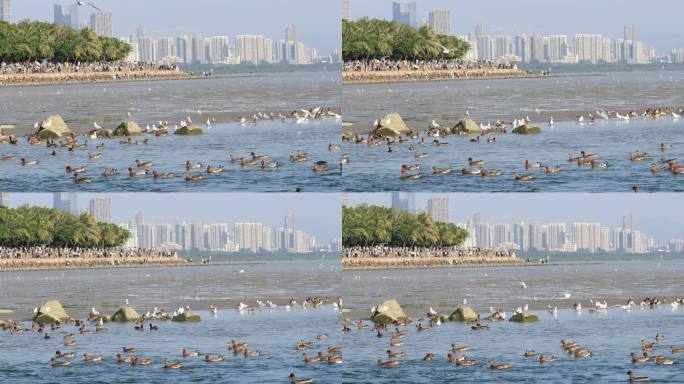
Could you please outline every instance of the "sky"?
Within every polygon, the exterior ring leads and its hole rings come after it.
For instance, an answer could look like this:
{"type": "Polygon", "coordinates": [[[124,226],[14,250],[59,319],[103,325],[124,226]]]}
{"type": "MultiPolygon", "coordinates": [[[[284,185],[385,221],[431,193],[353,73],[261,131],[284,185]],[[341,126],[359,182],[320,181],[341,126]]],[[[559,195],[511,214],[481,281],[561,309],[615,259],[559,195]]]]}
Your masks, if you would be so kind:
{"type": "MultiPolygon", "coordinates": [[[[645,194],[623,193],[578,194],[568,193],[507,193],[503,194],[481,193],[461,193],[443,194],[419,193],[414,196],[417,208],[427,206],[427,199],[434,196],[449,197],[450,221],[465,223],[477,211],[482,213],[484,221],[490,223],[508,223],[522,221],[528,222],[534,218],[535,222],[546,223],[599,222],[603,226],[622,227],[622,217],[627,214],[633,214],[635,228],[655,238],[658,243],[665,243],[674,238],[684,238],[684,219],[681,208],[684,204],[684,194],[670,193],[645,194]]],[[[353,206],[362,203],[391,206],[391,193],[349,194],[349,204],[353,206]]]]}
{"type": "MultiPolygon", "coordinates": [[[[205,224],[215,223],[260,222],[275,227],[284,225],[284,217],[288,214],[295,214],[295,227],[315,236],[321,242],[328,242],[334,238],[341,238],[341,220],[340,195],[332,193],[189,193],[118,193],[104,194],[78,193],[79,207],[87,208],[89,200],[95,196],[111,197],[112,201],[112,222],[117,223],[128,223],[138,211],[143,210],[145,221],[149,223],[154,218],[172,218],[179,217],[187,220],[196,219],[205,224]]],[[[25,204],[53,207],[53,195],[49,193],[10,193],[10,206],[14,207],[25,204]]]]}
{"type": "MultiPolygon", "coordinates": [[[[146,35],[154,37],[174,36],[182,34],[228,35],[232,38],[238,34],[260,34],[275,39],[284,39],[287,24],[294,24],[297,28],[297,39],[312,47],[318,48],[320,54],[329,54],[332,50],[341,46],[341,0],[200,0],[90,0],[96,7],[112,12],[114,35],[118,37],[128,37],[138,25],[144,25],[146,35]]],[[[14,22],[25,19],[53,21],[53,4],[72,4],[77,0],[12,0],[12,18],[14,22]]],[[[93,9],[86,5],[79,8],[79,18],[81,23],[87,22],[93,9]]]]}
{"type": "MultiPolygon", "coordinates": [[[[538,32],[546,34],[565,34],[570,36],[576,33],[598,33],[615,38],[622,37],[625,25],[634,24],[636,28],[637,39],[655,48],[661,54],[669,53],[673,48],[684,48],[684,30],[681,26],[682,14],[684,6],[681,0],[569,0],[562,1],[554,0],[492,0],[488,1],[456,0],[417,0],[417,20],[427,19],[429,11],[433,9],[449,9],[452,17],[452,32],[457,35],[465,35],[473,30],[474,24],[483,24],[487,34],[495,35],[499,31],[503,34],[511,34],[524,32],[531,33],[538,32]]],[[[350,0],[350,15],[352,19],[364,17],[392,19],[392,0],[350,0]]]]}

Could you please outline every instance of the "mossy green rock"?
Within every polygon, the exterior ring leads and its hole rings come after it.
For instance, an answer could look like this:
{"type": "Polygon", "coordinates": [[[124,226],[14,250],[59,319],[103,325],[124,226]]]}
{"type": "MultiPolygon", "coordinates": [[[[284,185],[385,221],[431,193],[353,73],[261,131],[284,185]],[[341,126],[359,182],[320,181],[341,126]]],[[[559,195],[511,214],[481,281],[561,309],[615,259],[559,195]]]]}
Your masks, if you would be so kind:
{"type": "Polygon", "coordinates": [[[481,132],[480,126],[476,122],[471,119],[463,119],[452,128],[452,133],[457,133],[476,134],[481,132]]]}
{"type": "Polygon", "coordinates": [[[401,322],[408,321],[409,317],[405,313],[397,301],[393,299],[390,299],[377,306],[376,312],[372,315],[371,320],[376,323],[385,324],[396,322],[401,322]]]}
{"type": "Polygon", "coordinates": [[[132,322],[136,321],[140,319],[140,315],[133,308],[128,306],[125,306],[120,308],[112,315],[111,320],[117,322],[132,322]]]}
{"type": "Polygon", "coordinates": [[[51,115],[42,121],[37,132],[35,136],[42,140],[47,139],[56,139],[68,136],[73,133],[60,115],[51,115]]]}
{"type": "Polygon", "coordinates": [[[178,314],[172,318],[172,321],[179,322],[197,322],[201,321],[201,319],[200,315],[194,312],[190,311],[186,311],[181,314],[178,314]]]}
{"type": "Polygon", "coordinates": [[[459,306],[449,317],[450,321],[465,322],[472,322],[477,320],[477,313],[473,309],[469,307],[464,305],[465,306],[459,306]]]}
{"type": "Polygon", "coordinates": [[[395,137],[406,134],[409,134],[411,131],[398,113],[392,113],[387,115],[386,115],[380,119],[374,133],[379,136],[388,137],[395,137]]]}
{"type": "Polygon", "coordinates": [[[112,134],[115,136],[134,136],[141,135],[142,131],[136,122],[130,120],[126,120],[119,124],[112,134]]]}
{"type": "Polygon", "coordinates": [[[58,323],[63,323],[69,320],[69,315],[65,311],[59,301],[54,299],[47,302],[39,307],[37,312],[34,316],[33,321],[41,325],[46,325],[58,323]]]}
{"type": "Polygon", "coordinates": [[[203,134],[203,132],[202,128],[195,126],[186,126],[178,129],[173,133],[176,135],[199,135],[203,134]]]}
{"type": "Polygon", "coordinates": [[[537,315],[529,312],[523,312],[521,313],[517,313],[512,316],[509,320],[515,322],[520,322],[524,323],[531,322],[535,322],[539,320],[539,319],[537,315]]]}
{"type": "Polygon", "coordinates": [[[537,126],[529,125],[525,124],[527,125],[522,125],[517,127],[512,131],[513,133],[522,134],[537,134],[541,133],[541,128],[537,126]]]}

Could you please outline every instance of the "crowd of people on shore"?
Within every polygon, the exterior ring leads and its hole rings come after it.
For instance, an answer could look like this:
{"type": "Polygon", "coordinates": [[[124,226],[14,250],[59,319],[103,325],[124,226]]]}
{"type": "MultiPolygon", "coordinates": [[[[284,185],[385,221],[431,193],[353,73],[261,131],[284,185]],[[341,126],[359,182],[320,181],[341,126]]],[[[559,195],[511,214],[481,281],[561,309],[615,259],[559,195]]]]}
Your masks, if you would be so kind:
{"type": "Polygon", "coordinates": [[[72,73],[112,73],[143,72],[178,71],[178,65],[160,65],[151,63],[119,61],[113,62],[71,63],[67,62],[63,63],[29,61],[20,63],[0,63],[0,73],[5,75],[14,74],[42,74],[51,73],[55,74],[72,73]]]}
{"type": "Polygon", "coordinates": [[[426,60],[397,60],[385,59],[381,60],[377,59],[348,61],[344,65],[344,71],[349,72],[367,72],[390,71],[435,71],[442,70],[461,71],[470,70],[474,71],[485,70],[517,70],[517,65],[512,63],[483,60],[472,61],[458,58],[458,59],[426,60]]]}
{"type": "Polygon", "coordinates": [[[123,258],[178,258],[176,251],[170,251],[154,249],[134,248],[120,248],[59,248],[40,246],[34,247],[0,247],[0,259],[64,259],[68,258],[75,259],[100,259],[123,258]]]}
{"type": "Polygon", "coordinates": [[[374,246],[370,247],[344,247],[343,258],[402,258],[406,257],[413,258],[452,258],[456,257],[471,258],[494,258],[515,257],[515,254],[509,251],[505,251],[474,247],[446,247],[436,246],[424,248],[422,247],[401,247],[379,246],[374,246]]]}

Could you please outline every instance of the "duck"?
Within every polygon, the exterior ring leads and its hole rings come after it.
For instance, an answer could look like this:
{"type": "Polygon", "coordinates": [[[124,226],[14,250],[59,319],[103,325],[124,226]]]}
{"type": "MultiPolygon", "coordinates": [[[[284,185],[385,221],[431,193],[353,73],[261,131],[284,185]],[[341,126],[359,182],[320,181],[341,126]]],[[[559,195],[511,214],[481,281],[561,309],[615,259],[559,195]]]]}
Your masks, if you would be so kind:
{"type": "Polygon", "coordinates": [[[404,171],[415,171],[420,169],[420,165],[416,164],[412,165],[403,164],[401,168],[404,171]]]}
{"type": "Polygon", "coordinates": [[[422,178],[422,176],[420,173],[416,174],[410,174],[403,170],[400,173],[400,178],[403,179],[414,180],[418,180],[422,178]]]}
{"type": "Polygon", "coordinates": [[[473,175],[477,175],[482,173],[482,169],[474,169],[462,168],[461,170],[461,174],[464,175],[472,174],[473,175]]]}
{"type": "Polygon", "coordinates": [[[633,161],[643,161],[648,159],[648,157],[647,153],[642,153],[638,151],[636,151],[630,155],[630,160],[633,161]]]}
{"type": "Polygon", "coordinates": [[[303,356],[305,363],[321,362],[321,357],[318,355],[309,355],[305,352],[303,352],[303,356]]]}
{"type": "Polygon", "coordinates": [[[223,172],[223,167],[219,165],[218,167],[212,167],[211,165],[207,165],[207,166],[206,170],[207,174],[218,174],[223,172]]]}
{"type": "Polygon", "coordinates": [[[665,167],[658,167],[656,163],[652,163],[651,166],[651,172],[654,174],[660,173],[665,171],[665,167]]]}
{"type": "Polygon", "coordinates": [[[547,173],[556,173],[560,172],[561,169],[560,166],[552,167],[545,166],[544,168],[544,172],[547,173]]]}
{"type": "Polygon", "coordinates": [[[471,157],[469,157],[468,160],[469,165],[472,167],[477,167],[482,166],[486,163],[485,162],[484,160],[475,160],[471,157]]]}
{"type": "Polygon", "coordinates": [[[468,349],[468,347],[464,345],[462,346],[457,346],[456,344],[452,343],[451,346],[451,351],[455,353],[466,352],[468,349]]]}
{"type": "Polygon", "coordinates": [[[656,365],[673,365],[675,362],[676,361],[672,359],[668,359],[661,356],[658,356],[654,358],[656,365]]]}
{"type": "Polygon", "coordinates": [[[391,351],[389,348],[386,352],[388,356],[389,359],[404,357],[406,356],[406,352],[402,351],[391,351]]]}
{"type": "Polygon", "coordinates": [[[309,384],[313,383],[313,379],[309,378],[297,378],[295,374],[293,373],[292,372],[289,376],[290,378],[291,384],[309,384]]]}
{"type": "Polygon", "coordinates": [[[684,353],[684,347],[671,347],[671,353],[684,353]]]}
{"type": "Polygon", "coordinates": [[[26,166],[39,164],[39,160],[28,160],[24,158],[21,158],[20,162],[22,166],[26,166]]]}
{"type": "Polygon", "coordinates": [[[200,352],[198,351],[189,351],[184,348],[181,350],[182,357],[196,357],[200,355],[200,352]]]}
{"type": "Polygon", "coordinates": [[[432,166],[432,173],[435,174],[447,175],[452,173],[453,171],[453,169],[449,167],[445,168],[440,168],[432,166]]]}
{"type": "Polygon", "coordinates": [[[389,344],[392,347],[398,347],[403,345],[405,343],[402,341],[390,341],[389,344]]]}
{"type": "Polygon", "coordinates": [[[201,181],[205,178],[200,174],[194,175],[191,175],[186,172],[183,174],[186,181],[191,182],[201,181]]]}
{"type": "Polygon", "coordinates": [[[65,359],[74,358],[75,356],[75,352],[62,352],[58,350],[55,352],[55,356],[59,358],[65,359]]]}
{"type": "Polygon", "coordinates": [[[281,167],[281,164],[276,161],[269,162],[265,162],[263,159],[260,164],[260,168],[264,170],[273,170],[277,169],[281,167]]]}
{"type": "Polygon", "coordinates": [[[246,358],[249,357],[258,357],[262,356],[262,352],[260,351],[250,351],[249,349],[245,348],[243,352],[243,356],[246,358]]]}
{"type": "Polygon", "coordinates": [[[78,174],[86,172],[86,168],[84,167],[76,167],[66,166],[65,168],[65,172],[71,174],[71,173],[78,174]]]}
{"type": "Polygon", "coordinates": [[[526,350],[523,356],[526,357],[532,357],[536,355],[536,353],[534,349],[526,349],[526,350]]]}
{"type": "Polygon", "coordinates": [[[97,160],[102,159],[102,154],[100,153],[92,153],[88,155],[90,161],[91,160],[97,160]]]}
{"type": "Polygon", "coordinates": [[[507,369],[511,368],[510,364],[504,363],[496,363],[492,360],[491,359],[487,359],[487,362],[490,368],[493,369],[500,370],[507,369]]]}
{"type": "Polygon", "coordinates": [[[544,354],[539,354],[538,361],[540,364],[553,362],[556,360],[554,356],[544,356],[544,354]]]}
{"type": "Polygon", "coordinates": [[[84,353],[83,356],[83,360],[87,362],[101,362],[104,358],[104,356],[102,355],[89,355],[86,353],[84,353]]]}
{"type": "Polygon", "coordinates": [[[101,176],[108,177],[119,175],[119,173],[118,169],[109,169],[105,167],[102,172],[101,175],[101,176]]]}
{"type": "Polygon", "coordinates": [[[129,138],[126,139],[128,140],[123,140],[119,141],[119,144],[124,145],[129,145],[133,143],[132,140],[133,139],[129,137],[129,138]]]}
{"type": "Polygon", "coordinates": [[[299,151],[293,155],[290,155],[289,158],[291,162],[304,162],[308,161],[308,155],[304,152],[299,151]]]}
{"type": "Polygon", "coordinates": [[[132,353],[137,352],[137,349],[134,347],[128,347],[124,346],[122,349],[124,353],[132,353]]]}
{"type": "Polygon", "coordinates": [[[401,364],[400,361],[394,360],[389,360],[385,361],[381,359],[379,359],[378,358],[377,363],[379,366],[383,366],[392,367],[397,366],[401,364]]]}
{"type": "Polygon", "coordinates": [[[172,173],[161,173],[156,170],[153,170],[152,174],[154,179],[170,179],[174,177],[175,175],[172,173]]]}
{"type": "Polygon", "coordinates": [[[143,162],[139,161],[141,160],[136,159],[135,162],[137,167],[140,168],[151,168],[153,164],[151,161],[143,162]]]}
{"type": "Polygon", "coordinates": [[[256,161],[261,160],[265,160],[269,159],[269,156],[267,155],[256,155],[255,152],[252,152],[250,153],[252,160],[256,161]]]}
{"type": "Polygon", "coordinates": [[[14,160],[15,158],[15,156],[7,154],[6,154],[2,156],[1,160],[14,160]]]}
{"type": "Polygon", "coordinates": [[[672,149],[672,145],[670,144],[662,143],[661,142],[660,147],[661,152],[664,152],[668,150],[672,149]]]}
{"type": "Polygon", "coordinates": [[[631,371],[627,371],[628,379],[629,377],[629,382],[637,382],[648,381],[651,379],[647,376],[635,376],[633,372],[630,370],[631,371]]]}
{"type": "Polygon", "coordinates": [[[183,365],[181,362],[177,362],[169,363],[165,358],[163,361],[163,368],[170,369],[179,369],[183,367],[183,365]]]}
{"type": "Polygon", "coordinates": [[[649,360],[650,362],[650,357],[645,353],[644,352],[644,356],[640,357],[635,353],[633,351],[630,355],[632,363],[636,364],[637,363],[647,363],[649,360]]]}
{"type": "Polygon", "coordinates": [[[223,361],[224,358],[223,355],[218,355],[212,356],[208,353],[204,355],[204,357],[206,362],[218,362],[223,361]]]}
{"type": "Polygon", "coordinates": [[[525,160],[524,165],[525,168],[539,168],[544,167],[543,163],[540,162],[530,163],[529,160],[525,160]]]}
{"type": "Polygon", "coordinates": [[[577,347],[574,352],[575,357],[589,357],[592,355],[591,351],[587,350],[583,348],[577,347]]]}
{"type": "Polygon", "coordinates": [[[533,175],[522,175],[516,172],[513,172],[513,175],[517,181],[530,181],[535,179],[535,176],[533,175]]]}
{"type": "Polygon", "coordinates": [[[417,160],[424,159],[428,157],[428,153],[424,152],[418,152],[414,154],[414,158],[417,160]]]}
{"type": "Polygon", "coordinates": [[[89,177],[81,177],[81,174],[79,173],[75,173],[74,176],[74,182],[77,184],[88,184],[92,183],[93,179],[89,177]]]}
{"type": "Polygon", "coordinates": [[[483,177],[497,176],[501,176],[503,173],[503,171],[501,170],[491,170],[481,169],[480,175],[483,177]]]}
{"type": "Polygon", "coordinates": [[[149,365],[152,363],[151,359],[148,359],[138,358],[134,356],[131,359],[131,365],[135,366],[136,365],[149,365]]]}
{"type": "Polygon", "coordinates": [[[432,353],[427,353],[423,358],[424,361],[432,361],[434,357],[434,354],[432,353]]]}
{"type": "Polygon", "coordinates": [[[131,167],[129,167],[128,170],[129,176],[132,177],[138,177],[145,176],[147,175],[147,171],[143,170],[136,170],[131,167]]]}
{"type": "Polygon", "coordinates": [[[334,346],[336,347],[328,347],[327,349],[328,353],[342,353],[343,348],[338,346],[334,346]]]}
{"type": "Polygon", "coordinates": [[[53,356],[50,360],[51,365],[54,367],[65,367],[70,365],[71,363],[67,361],[57,361],[53,356]]]}

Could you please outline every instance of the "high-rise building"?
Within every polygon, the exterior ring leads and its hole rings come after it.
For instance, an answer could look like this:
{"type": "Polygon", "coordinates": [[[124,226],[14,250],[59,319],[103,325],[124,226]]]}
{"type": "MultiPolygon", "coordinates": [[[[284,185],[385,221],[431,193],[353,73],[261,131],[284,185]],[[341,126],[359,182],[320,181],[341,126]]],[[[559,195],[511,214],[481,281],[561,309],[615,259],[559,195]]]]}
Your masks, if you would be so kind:
{"type": "Polygon", "coordinates": [[[350,20],[350,9],[349,0],[342,0],[342,19],[345,20],[350,20]]]}
{"type": "Polygon", "coordinates": [[[451,29],[451,22],[450,11],[446,9],[441,10],[432,10],[429,14],[428,25],[431,30],[437,34],[450,36],[452,34],[451,29]]]}
{"type": "Polygon", "coordinates": [[[78,209],[77,194],[68,192],[59,192],[53,194],[53,208],[76,215],[79,215],[78,209]]]}
{"type": "Polygon", "coordinates": [[[553,35],[544,37],[545,47],[545,60],[552,63],[563,62],[568,53],[568,46],[567,35],[553,35]]]}
{"type": "Polygon", "coordinates": [[[0,195],[0,207],[9,207],[10,205],[10,194],[6,192],[1,192],[0,195]]]}
{"type": "Polygon", "coordinates": [[[415,215],[416,211],[415,204],[415,194],[410,192],[392,192],[391,199],[391,207],[415,215]]]}
{"type": "Polygon", "coordinates": [[[484,35],[484,28],[482,24],[476,24],[473,29],[474,37],[476,38],[484,35]]]}
{"type": "Polygon", "coordinates": [[[11,10],[11,0],[0,0],[0,22],[12,23],[11,10]]]}
{"type": "Polygon", "coordinates": [[[144,25],[139,25],[135,30],[135,38],[138,39],[145,37],[145,32],[144,25]]]}
{"type": "Polygon", "coordinates": [[[624,29],[624,40],[632,41],[633,42],[637,41],[636,38],[636,29],[634,25],[626,25],[624,29]]]}
{"type": "Polygon", "coordinates": [[[578,58],[578,61],[591,64],[597,64],[602,61],[610,62],[610,40],[605,40],[601,34],[576,34],[574,40],[574,46],[575,54],[578,58]]]}
{"type": "Polygon", "coordinates": [[[434,197],[427,200],[427,211],[429,216],[434,220],[438,222],[449,223],[449,197],[434,197]]]}
{"type": "Polygon", "coordinates": [[[414,28],[417,28],[417,12],[416,1],[408,1],[400,3],[396,2],[393,2],[393,21],[403,24],[408,25],[414,28]]]}
{"type": "Polygon", "coordinates": [[[94,31],[98,36],[108,37],[112,37],[112,16],[111,12],[98,11],[91,14],[90,19],[90,29],[94,31]]]}
{"type": "Polygon", "coordinates": [[[240,249],[247,249],[256,252],[260,251],[263,247],[263,223],[235,223],[235,242],[239,245],[240,249]]]}
{"type": "Polygon", "coordinates": [[[573,239],[578,251],[579,250],[585,250],[593,253],[600,247],[601,231],[600,223],[573,223],[573,239]]]}
{"type": "Polygon", "coordinates": [[[208,59],[209,63],[221,63],[228,57],[229,53],[229,45],[230,41],[228,36],[214,36],[209,38],[208,49],[208,59]]]}
{"type": "Polygon", "coordinates": [[[543,35],[539,33],[535,33],[530,36],[530,60],[534,63],[538,63],[544,61],[544,39],[543,35]]]}
{"type": "Polygon", "coordinates": [[[77,4],[66,5],[54,4],[54,23],[77,30],[79,29],[78,6],[77,4]]]}
{"type": "Polygon", "coordinates": [[[262,35],[237,35],[235,39],[235,46],[237,55],[240,57],[240,63],[245,64],[250,64],[259,65],[264,59],[264,39],[262,35]]]}
{"type": "Polygon", "coordinates": [[[294,25],[288,25],[286,28],[285,37],[286,41],[293,42],[297,42],[296,30],[296,26],[294,25]]]}
{"type": "Polygon", "coordinates": [[[111,199],[107,197],[95,197],[90,199],[88,212],[93,218],[99,222],[110,223],[112,222],[112,218],[111,199]]]}
{"type": "Polygon", "coordinates": [[[627,215],[623,216],[623,229],[626,231],[633,231],[634,229],[634,221],[632,213],[627,215]]]}

